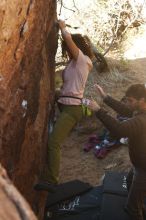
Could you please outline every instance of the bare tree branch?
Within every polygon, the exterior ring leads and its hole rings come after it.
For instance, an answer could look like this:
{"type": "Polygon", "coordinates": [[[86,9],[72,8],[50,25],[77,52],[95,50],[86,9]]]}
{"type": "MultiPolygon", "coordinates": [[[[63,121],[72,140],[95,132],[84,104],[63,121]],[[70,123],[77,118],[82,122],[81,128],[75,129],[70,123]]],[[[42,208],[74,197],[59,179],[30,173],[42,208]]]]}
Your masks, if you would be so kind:
{"type": "Polygon", "coordinates": [[[61,7],[60,5],[59,16],[61,15],[61,12],[63,4],[63,0],[59,0],[61,7]]]}
{"type": "Polygon", "coordinates": [[[80,10],[76,7],[75,0],[73,0],[74,8],[78,11],[80,10]]]}
{"type": "MultiPolygon", "coordinates": [[[[60,17],[61,13],[62,7],[73,12],[74,12],[76,11],[72,9],[65,6],[63,0],[58,0],[59,3],[60,1],[60,6],[59,15],[60,17]]],[[[73,0],[74,6],[76,9],[77,9],[74,2],[73,0]]]]}

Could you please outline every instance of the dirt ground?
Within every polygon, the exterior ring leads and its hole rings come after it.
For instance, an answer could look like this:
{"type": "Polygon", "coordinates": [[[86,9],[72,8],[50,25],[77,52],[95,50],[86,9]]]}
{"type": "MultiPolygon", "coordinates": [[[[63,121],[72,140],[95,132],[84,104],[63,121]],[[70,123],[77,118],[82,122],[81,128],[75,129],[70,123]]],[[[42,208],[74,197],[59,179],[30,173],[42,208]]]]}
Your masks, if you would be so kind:
{"type": "MultiPolygon", "coordinates": [[[[72,180],[77,179],[96,185],[100,183],[104,174],[108,170],[127,171],[131,166],[128,153],[128,146],[124,145],[112,150],[104,159],[97,159],[94,154],[92,149],[89,153],[83,152],[83,147],[86,142],[91,134],[97,134],[102,129],[102,125],[99,120],[97,120],[95,116],[93,116],[83,120],[78,127],[75,128],[62,146],[61,149],[61,159],[60,178],[60,182],[64,182],[72,180]]],[[[103,73],[99,75],[95,70],[91,73],[88,81],[85,94],[86,94],[86,97],[90,97],[94,98],[102,104],[100,99],[98,99],[92,88],[93,83],[98,83],[104,88],[106,92],[110,94],[114,97],[118,99],[122,98],[127,87],[132,84],[140,82],[142,83],[146,82],[146,56],[143,56],[143,58],[136,58],[132,60],[128,60],[126,64],[124,62],[122,65],[116,60],[109,60],[110,71],[103,73]]],[[[112,115],[114,113],[110,110],[112,115]]],[[[105,108],[110,109],[106,107],[106,105],[105,108]]]]}

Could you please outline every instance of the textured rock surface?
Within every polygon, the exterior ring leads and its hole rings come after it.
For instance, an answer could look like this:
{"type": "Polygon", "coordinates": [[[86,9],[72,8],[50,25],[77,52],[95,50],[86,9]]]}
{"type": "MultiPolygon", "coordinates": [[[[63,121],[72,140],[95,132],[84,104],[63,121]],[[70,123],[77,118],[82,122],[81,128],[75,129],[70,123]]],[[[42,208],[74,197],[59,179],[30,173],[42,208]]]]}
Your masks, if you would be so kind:
{"type": "Polygon", "coordinates": [[[13,185],[11,181],[8,178],[6,173],[4,169],[0,166],[0,219],[3,220],[25,220],[23,219],[31,220],[35,220],[37,219],[34,214],[31,210],[30,206],[27,203],[22,197],[21,195],[13,185]]]}
{"type": "Polygon", "coordinates": [[[55,56],[57,45],[57,29],[55,25],[56,15],[56,0],[25,0],[21,1],[17,0],[10,1],[6,0],[1,0],[0,3],[0,161],[7,171],[10,178],[31,205],[34,211],[39,215],[40,207],[43,207],[43,194],[36,194],[33,189],[33,185],[38,181],[46,165],[46,159],[48,131],[47,127],[49,115],[51,109],[52,97],[54,86],[54,68],[55,56]]]}

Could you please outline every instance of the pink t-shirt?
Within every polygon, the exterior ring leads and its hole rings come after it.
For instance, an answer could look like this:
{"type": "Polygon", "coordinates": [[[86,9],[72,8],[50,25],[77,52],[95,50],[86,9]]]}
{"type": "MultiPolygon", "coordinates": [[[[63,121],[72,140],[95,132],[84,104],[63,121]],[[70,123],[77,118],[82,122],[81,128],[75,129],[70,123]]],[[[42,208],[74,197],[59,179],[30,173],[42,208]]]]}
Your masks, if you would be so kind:
{"type": "MultiPolygon", "coordinates": [[[[65,69],[62,74],[63,81],[63,85],[61,91],[61,96],[71,96],[76,97],[83,98],[83,94],[84,92],[85,86],[88,76],[89,73],[92,67],[92,63],[88,56],[84,55],[79,49],[79,53],[78,58],[77,60],[73,60],[73,58],[65,69]]],[[[59,102],[66,105],[80,105],[81,103],[82,102],[78,99],[62,97],[60,97],[58,101],[59,102]]]]}

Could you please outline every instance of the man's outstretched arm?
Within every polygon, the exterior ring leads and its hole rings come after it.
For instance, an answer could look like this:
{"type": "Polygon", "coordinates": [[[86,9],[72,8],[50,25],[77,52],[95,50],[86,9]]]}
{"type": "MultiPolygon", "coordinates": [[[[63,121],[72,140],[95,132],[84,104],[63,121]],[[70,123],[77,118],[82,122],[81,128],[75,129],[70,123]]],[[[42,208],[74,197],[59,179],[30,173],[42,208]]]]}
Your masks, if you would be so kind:
{"type": "Polygon", "coordinates": [[[110,96],[106,94],[106,93],[103,89],[102,87],[97,84],[95,86],[94,84],[95,91],[96,89],[97,94],[99,94],[101,98],[102,98],[105,103],[118,113],[123,116],[130,117],[132,117],[133,112],[127,105],[120,101],[118,101],[114,99],[110,96]]]}
{"type": "Polygon", "coordinates": [[[111,116],[94,101],[90,101],[88,107],[94,111],[97,117],[111,133],[114,137],[118,138],[123,137],[132,137],[138,135],[136,134],[142,130],[142,125],[140,117],[137,117],[129,119],[125,121],[121,122],[111,116]]]}
{"type": "Polygon", "coordinates": [[[117,100],[108,95],[107,95],[105,99],[104,97],[104,101],[103,99],[104,103],[105,103],[118,113],[122,116],[125,116],[129,118],[132,117],[133,113],[133,111],[125,104],[120,101],[117,100]]]}

